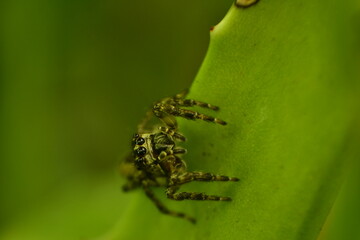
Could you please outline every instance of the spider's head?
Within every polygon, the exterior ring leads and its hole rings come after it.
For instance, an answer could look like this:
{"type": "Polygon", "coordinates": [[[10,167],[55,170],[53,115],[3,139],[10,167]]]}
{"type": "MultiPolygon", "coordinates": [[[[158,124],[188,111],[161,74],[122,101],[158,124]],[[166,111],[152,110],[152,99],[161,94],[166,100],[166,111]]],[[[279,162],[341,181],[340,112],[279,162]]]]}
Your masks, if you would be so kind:
{"type": "Polygon", "coordinates": [[[135,134],[132,141],[134,160],[135,166],[140,170],[144,170],[148,168],[156,162],[156,160],[153,155],[152,146],[152,139],[151,134],[135,134]]]}

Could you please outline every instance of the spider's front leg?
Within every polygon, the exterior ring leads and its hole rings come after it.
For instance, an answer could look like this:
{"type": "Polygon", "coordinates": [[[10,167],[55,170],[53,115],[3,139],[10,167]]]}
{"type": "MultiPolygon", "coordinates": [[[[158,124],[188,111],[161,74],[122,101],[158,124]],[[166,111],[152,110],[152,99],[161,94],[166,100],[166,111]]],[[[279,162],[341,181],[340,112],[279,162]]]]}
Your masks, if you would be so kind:
{"type": "Polygon", "coordinates": [[[168,103],[172,105],[177,105],[187,107],[200,106],[198,107],[207,108],[216,111],[220,110],[219,109],[219,107],[203,102],[191,99],[185,99],[186,95],[188,94],[188,90],[184,90],[184,91],[178,94],[171,98],[166,99],[165,101],[161,101],[161,102],[166,103],[168,103]]]}
{"type": "Polygon", "coordinates": [[[182,117],[191,120],[199,119],[202,120],[215,123],[222,125],[228,124],[224,121],[220,119],[210,116],[194,111],[180,108],[175,105],[173,105],[166,103],[158,102],[160,103],[155,104],[153,108],[154,115],[161,119],[164,123],[170,127],[170,128],[177,129],[177,123],[175,117],[182,117]]]}
{"type": "Polygon", "coordinates": [[[174,99],[174,101],[176,104],[177,105],[187,107],[199,106],[200,107],[210,109],[216,111],[218,111],[220,107],[212,105],[208,103],[206,103],[199,101],[191,99],[174,99]]]}

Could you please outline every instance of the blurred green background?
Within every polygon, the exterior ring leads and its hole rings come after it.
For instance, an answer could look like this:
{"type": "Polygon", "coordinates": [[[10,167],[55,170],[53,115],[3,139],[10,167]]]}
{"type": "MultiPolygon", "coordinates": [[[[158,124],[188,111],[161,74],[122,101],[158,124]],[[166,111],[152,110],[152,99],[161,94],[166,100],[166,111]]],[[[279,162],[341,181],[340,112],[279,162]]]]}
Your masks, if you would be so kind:
{"type": "Polygon", "coordinates": [[[121,193],[120,187],[122,182],[116,171],[116,167],[121,158],[129,151],[129,141],[139,121],[152,102],[166,96],[174,94],[191,85],[208,47],[209,37],[209,28],[219,22],[232,4],[232,0],[183,1],[177,2],[164,0],[146,1],[114,0],[95,1],[91,0],[14,0],[2,0],[0,4],[1,29],[0,34],[1,140],[0,171],[1,184],[0,213],[0,239],[76,239],[100,235],[111,228],[125,209],[130,197],[121,193]]]}
{"type": "MultiPolygon", "coordinates": [[[[132,196],[121,194],[120,187],[122,181],[116,171],[117,163],[129,152],[129,140],[143,114],[154,100],[170,95],[190,86],[205,55],[209,40],[209,28],[219,22],[226,13],[233,0],[174,1],[162,0],[146,1],[112,0],[97,1],[91,0],[31,0],[2,0],[0,4],[0,80],[1,102],[0,135],[1,139],[0,162],[0,239],[77,239],[98,236],[111,229],[130,203],[132,196]]],[[[360,199],[358,192],[353,199],[360,199]]],[[[352,223],[360,219],[354,217],[352,223]]]]}

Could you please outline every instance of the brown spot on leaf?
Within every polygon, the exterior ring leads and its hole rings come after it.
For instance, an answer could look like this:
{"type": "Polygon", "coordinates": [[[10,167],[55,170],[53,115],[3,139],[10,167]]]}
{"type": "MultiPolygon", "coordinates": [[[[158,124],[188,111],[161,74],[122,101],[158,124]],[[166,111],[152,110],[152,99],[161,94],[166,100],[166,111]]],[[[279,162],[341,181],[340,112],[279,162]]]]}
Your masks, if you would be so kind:
{"type": "Polygon", "coordinates": [[[215,26],[211,26],[213,27],[210,27],[210,32],[212,32],[215,28],[215,26]]]}
{"type": "Polygon", "coordinates": [[[236,6],[242,8],[247,8],[257,3],[260,0],[236,0],[235,3],[236,6]]]}

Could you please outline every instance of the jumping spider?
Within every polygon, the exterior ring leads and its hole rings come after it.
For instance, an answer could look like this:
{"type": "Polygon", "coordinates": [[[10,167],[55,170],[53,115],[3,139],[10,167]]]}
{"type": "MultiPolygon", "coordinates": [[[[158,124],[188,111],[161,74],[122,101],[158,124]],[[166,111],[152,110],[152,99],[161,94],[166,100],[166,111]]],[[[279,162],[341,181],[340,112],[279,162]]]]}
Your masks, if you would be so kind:
{"type": "Polygon", "coordinates": [[[193,111],[180,108],[185,107],[199,106],[217,111],[218,107],[205,103],[189,99],[185,99],[187,92],[183,92],[172,97],[162,99],[153,106],[153,109],[148,112],[145,118],[138,126],[138,133],[135,134],[132,140],[133,154],[128,157],[122,165],[121,169],[123,174],[127,177],[128,181],[123,187],[123,191],[128,191],[139,187],[143,188],[146,194],[154,203],[162,213],[177,217],[183,218],[195,223],[195,219],[183,213],[174,211],[167,209],[153,193],[150,187],[165,187],[167,197],[174,200],[202,200],[225,201],[230,201],[231,197],[223,197],[194,192],[177,192],[181,185],[193,181],[238,181],[238,178],[218,175],[210,173],[188,171],[185,163],[179,155],[186,154],[186,149],[175,146],[177,141],[181,142],[187,139],[178,132],[177,122],[175,117],[182,117],[188,119],[200,119],[206,121],[213,122],[222,125],[226,125],[225,121],[193,111]],[[155,127],[149,130],[146,127],[153,115],[159,118],[166,126],[155,127]]]}

